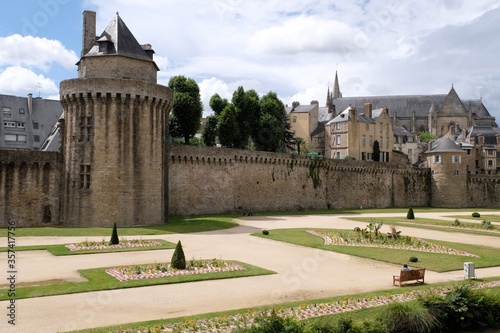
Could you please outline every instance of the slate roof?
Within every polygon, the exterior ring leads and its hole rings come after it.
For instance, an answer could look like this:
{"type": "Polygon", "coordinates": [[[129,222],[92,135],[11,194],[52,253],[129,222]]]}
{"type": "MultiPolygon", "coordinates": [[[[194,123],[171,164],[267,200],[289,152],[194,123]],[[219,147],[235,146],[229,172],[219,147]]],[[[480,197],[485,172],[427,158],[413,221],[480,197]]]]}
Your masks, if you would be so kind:
{"type": "Polygon", "coordinates": [[[317,106],[316,104],[312,104],[300,105],[300,104],[294,107],[286,107],[285,109],[287,113],[288,114],[293,112],[294,113],[308,113],[317,106]]]}
{"type": "Polygon", "coordinates": [[[397,136],[411,136],[411,133],[403,127],[401,126],[395,126],[393,127],[394,135],[397,136]]]}
{"type": "Polygon", "coordinates": [[[99,56],[119,55],[153,62],[152,58],[147,54],[142,46],[138,42],[119,15],[118,12],[115,17],[108,25],[102,34],[96,38],[96,44],[82,57],[99,56]],[[107,52],[99,52],[99,42],[109,42],[109,46],[107,52]]]}
{"type": "MultiPolygon", "coordinates": [[[[497,141],[496,140],[496,135],[500,133],[498,128],[494,128],[490,126],[471,126],[467,131],[467,142],[470,142],[471,137],[472,138],[477,138],[478,135],[483,134],[484,138],[484,143],[486,144],[490,144],[495,145],[497,141]]],[[[459,138],[461,139],[461,135],[459,138]]],[[[477,139],[476,142],[478,142],[477,139]]]]}
{"type": "Polygon", "coordinates": [[[318,114],[318,122],[326,122],[332,119],[333,115],[332,113],[328,113],[328,107],[319,107],[318,114]]]}
{"type": "Polygon", "coordinates": [[[465,151],[461,148],[449,138],[448,137],[445,137],[437,139],[431,143],[431,150],[426,153],[450,152],[457,152],[465,153],[465,151]]]}

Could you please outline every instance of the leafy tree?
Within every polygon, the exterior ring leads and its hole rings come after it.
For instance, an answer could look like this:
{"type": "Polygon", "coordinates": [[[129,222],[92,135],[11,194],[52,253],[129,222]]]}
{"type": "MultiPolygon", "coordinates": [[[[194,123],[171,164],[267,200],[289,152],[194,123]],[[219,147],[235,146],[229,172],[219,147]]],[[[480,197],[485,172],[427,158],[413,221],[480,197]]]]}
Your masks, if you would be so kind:
{"type": "Polygon", "coordinates": [[[115,222],[113,226],[112,235],[109,244],[112,245],[118,245],[119,243],[119,238],[118,236],[116,223],[115,222]]]}
{"type": "Polygon", "coordinates": [[[171,260],[171,264],[172,268],[179,269],[185,269],[186,267],[186,262],[184,252],[180,241],[178,241],[171,260]]]}
{"type": "Polygon", "coordinates": [[[240,139],[239,131],[239,127],[237,121],[237,108],[232,104],[228,104],[224,109],[219,117],[217,128],[217,135],[222,146],[230,148],[236,148],[235,144],[238,144],[240,139]]]}
{"type": "Polygon", "coordinates": [[[170,137],[175,138],[177,138],[182,137],[182,134],[179,123],[177,119],[174,114],[171,114],[169,118],[169,133],[170,137]]]}
{"type": "Polygon", "coordinates": [[[218,121],[217,116],[213,115],[212,116],[208,116],[206,119],[205,127],[203,131],[202,136],[203,141],[206,146],[215,146],[216,144],[217,132],[217,127],[218,121]]]}
{"type": "Polygon", "coordinates": [[[172,77],[169,81],[169,86],[174,92],[172,115],[178,126],[179,133],[184,139],[185,144],[189,144],[189,139],[195,135],[199,127],[202,114],[203,108],[200,96],[198,84],[193,80],[180,75],[172,77]]]}
{"type": "Polygon", "coordinates": [[[227,106],[228,102],[228,100],[226,99],[222,99],[220,95],[216,93],[210,98],[209,105],[214,112],[216,116],[218,116],[222,113],[223,109],[227,106]]]}
{"type": "Polygon", "coordinates": [[[380,149],[378,140],[375,140],[373,144],[373,160],[376,161],[380,161],[380,149]]]}
{"type": "Polygon", "coordinates": [[[419,133],[419,136],[420,142],[427,143],[437,138],[436,137],[436,136],[432,134],[427,131],[423,131],[419,133]]]}
{"type": "Polygon", "coordinates": [[[237,108],[236,118],[239,128],[239,136],[240,134],[239,142],[235,142],[235,147],[246,148],[247,145],[256,125],[259,114],[260,104],[259,96],[255,90],[250,90],[245,92],[242,86],[241,86],[233,93],[232,102],[237,108]]]}
{"type": "Polygon", "coordinates": [[[283,151],[285,146],[285,135],[287,120],[287,116],[284,105],[278,98],[276,93],[270,92],[263,96],[260,101],[260,115],[253,134],[253,140],[255,145],[258,150],[271,151],[283,151]]]}

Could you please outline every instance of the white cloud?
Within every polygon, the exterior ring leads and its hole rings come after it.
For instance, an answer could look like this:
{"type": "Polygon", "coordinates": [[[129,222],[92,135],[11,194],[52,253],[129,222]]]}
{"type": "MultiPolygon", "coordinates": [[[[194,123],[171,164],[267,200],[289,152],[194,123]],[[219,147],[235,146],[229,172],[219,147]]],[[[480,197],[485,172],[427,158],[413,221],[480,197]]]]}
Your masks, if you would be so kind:
{"type": "Polygon", "coordinates": [[[68,69],[73,69],[78,58],[74,51],[66,49],[60,41],[30,36],[22,36],[18,34],[5,37],[0,37],[0,66],[22,66],[40,69],[44,71],[48,71],[53,63],[58,64],[68,69]]]}
{"type": "Polygon", "coordinates": [[[25,68],[15,66],[13,67],[8,67],[0,73],[0,91],[5,94],[22,95],[29,93],[36,95],[39,91],[44,94],[51,94],[58,93],[59,90],[55,83],[49,78],[47,78],[40,74],[37,74],[25,68]]]}
{"type": "Polygon", "coordinates": [[[317,17],[300,15],[302,16],[293,17],[285,21],[280,25],[270,27],[257,31],[250,40],[247,51],[251,53],[263,53],[270,52],[278,54],[285,54],[307,52],[324,52],[347,53],[354,51],[365,49],[367,45],[364,33],[355,29],[344,23],[334,20],[325,20],[317,17]]]}

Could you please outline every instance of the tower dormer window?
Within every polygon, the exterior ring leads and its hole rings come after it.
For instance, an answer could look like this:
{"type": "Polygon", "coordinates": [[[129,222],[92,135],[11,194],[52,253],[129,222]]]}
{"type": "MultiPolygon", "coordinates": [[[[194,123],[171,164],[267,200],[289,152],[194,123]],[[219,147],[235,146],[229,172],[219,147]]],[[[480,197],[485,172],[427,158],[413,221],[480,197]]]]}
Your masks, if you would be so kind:
{"type": "Polygon", "coordinates": [[[92,141],[92,117],[81,117],[80,120],[80,142],[92,141]]]}

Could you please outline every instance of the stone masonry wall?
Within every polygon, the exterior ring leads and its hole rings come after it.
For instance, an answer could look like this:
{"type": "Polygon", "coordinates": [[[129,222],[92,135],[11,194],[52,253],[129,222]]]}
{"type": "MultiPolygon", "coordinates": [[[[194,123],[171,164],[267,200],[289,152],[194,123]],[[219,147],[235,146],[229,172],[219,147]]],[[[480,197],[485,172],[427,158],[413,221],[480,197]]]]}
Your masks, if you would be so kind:
{"type": "Polygon", "coordinates": [[[61,166],[59,160],[59,153],[51,152],[6,150],[1,150],[0,155],[0,227],[5,227],[9,221],[14,220],[17,227],[30,226],[37,226],[59,224],[59,191],[61,166]]]}
{"type": "Polygon", "coordinates": [[[467,182],[467,188],[466,195],[467,197],[468,207],[500,207],[500,180],[497,176],[477,175],[470,175],[467,182]]]}
{"type": "Polygon", "coordinates": [[[200,214],[230,212],[273,211],[337,208],[428,206],[430,199],[430,174],[428,170],[415,170],[386,163],[331,160],[312,160],[305,158],[293,158],[288,154],[281,154],[218,148],[206,148],[178,145],[171,145],[169,155],[169,192],[169,211],[170,215],[185,214],[200,214]]]}

